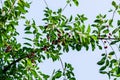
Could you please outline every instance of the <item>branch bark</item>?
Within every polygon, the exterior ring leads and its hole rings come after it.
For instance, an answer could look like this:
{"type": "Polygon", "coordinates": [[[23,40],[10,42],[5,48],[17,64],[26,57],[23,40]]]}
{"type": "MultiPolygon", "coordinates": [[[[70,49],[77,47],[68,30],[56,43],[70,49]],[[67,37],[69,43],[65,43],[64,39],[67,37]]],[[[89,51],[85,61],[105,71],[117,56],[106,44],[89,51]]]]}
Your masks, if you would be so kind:
{"type": "Polygon", "coordinates": [[[2,70],[4,74],[9,70],[12,66],[13,65],[25,58],[28,56],[24,56],[22,57],[21,57],[14,61],[10,64],[7,66],[5,66],[3,70],[2,70]]]}

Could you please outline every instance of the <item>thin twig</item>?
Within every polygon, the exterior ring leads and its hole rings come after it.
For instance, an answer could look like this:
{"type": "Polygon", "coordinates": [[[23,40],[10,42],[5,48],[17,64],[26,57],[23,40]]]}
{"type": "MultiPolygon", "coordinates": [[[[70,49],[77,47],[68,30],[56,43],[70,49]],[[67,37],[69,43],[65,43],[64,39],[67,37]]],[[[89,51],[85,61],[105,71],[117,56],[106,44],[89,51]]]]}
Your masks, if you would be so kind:
{"type": "MultiPolygon", "coordinates": [[[[104,48],[106,56],[107,56],[107,50],[104,48]]],[[[104,46],[105,46],[105,43],[101,40],[104,46]]],[[[109,68],[107,68],[108,70],[109,72],[109,68]]],[[[110,80],[111,80],[110,76],[109,79],[110,80]]],[[[109,58],[107,57],[106,57],[107,59],[109,58]]]]}
{"type": "Polygon", "coordinates": [[[3,4],[2,0],[0,0],[1,6],[2,8],[3,6],[3,4]]]}
{"type": "Polygon", "coordinates": [[[48,5],[46,1],[47,0],[43,0],[46,6],[47,8],[48,6],[48,5]]]}
{"type": "MultiPolygon", "coordinates": [[[[105,52],[106,56],[107,55],[107,51],[104,47],[105,52]]],[[[103,46],[105,46],[105,43],[101,40],[103,44],[103,46]]]]}
{"type": "Polygon", "coordinates": [[[61,65],[64,73],[64,65],[62,60],[60,56],[59,60],[60,58],[61,65]]]}
{"type": "Polygon", "coordinates": [[[114,19],[115,13],[117,9],[115,9],[112,16],[112,21],[114,19]]]}
{"type": "MultiPolygon", "coordinates": [[[[110,44],[108,40],[107,42],[113,51],[115,52],[113,48],[110,44]]],[[[118,59],[116,54],[115,53],[115,58],[118,59]]]]}
{"type": "Polygon", "coordinates": [[[25,57],[21,57],[11,63],[7,66],[6,65],[2,71],[4,72],[2,73],[6,73],[12,66],[13,65],[25,58],[28,56],[23,56],[25,57]]]}
{"type": "MultiPolygon", "coordinates": [[[[62,57],[59,58],[60,60],[63,71],[63,74],[65,74],[65,70],[63,62],[61,58],[62,57]]],[[[64,80],[66,79],[66,76],[64,76],[64,80]]]]}
{"type": "MultiPolygon", "coordinates": [[[[63,7],[62,12],[65,10],[69,3],[65,3],[67,4],[63,7]]],[[[71,0],[70,1],[71,3],[71,0]]]]}
{"type": "Polygon", "coordinates": [[[100,38],[100,37],[97,39],[104,40],[119,40],[119,37],[118,39],[116,38],[100,38]]]}
{"type": "Polygon", "coordinates": [[[63,12],[65,9],[68,5],[68,3],[67,3],[62,10],[63,12]]]}

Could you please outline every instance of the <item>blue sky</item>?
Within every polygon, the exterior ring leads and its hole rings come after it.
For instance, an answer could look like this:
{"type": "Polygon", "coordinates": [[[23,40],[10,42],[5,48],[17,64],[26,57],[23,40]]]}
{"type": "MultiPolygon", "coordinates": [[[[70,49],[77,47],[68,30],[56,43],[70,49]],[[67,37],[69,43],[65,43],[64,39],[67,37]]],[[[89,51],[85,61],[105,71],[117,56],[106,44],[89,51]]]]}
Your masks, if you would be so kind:
{"type": "MultiPolygon", "coordinates": [[[[108,80],[107,76],[105,75],[101,75],[99,72],[99,66],[95,63],[97,63],[97,61],[101,59],[101,52],[104,52],[97,49],[93,52],[91,50],[87,51],[84,48],[80,51],[79,52],[70,50],[69,53],[63,53],[65,54],[61,57],[63,60],[63,62],[68,62],[72,64],[74,68],[74,70],[77,80],[108,80]]],[[[111,4],[112,0],[79,0],[79,7],[75,7],[74,5],[71,7],[68,6],[63,13],[64,14],[69,17],[70,15],[81,14],[85,14],[88,18],[88,22],[87,20],[86,24],[93,23],[94,18],[95,20],[96,15],[100,13],[102,14],[106,14],[110,8],[112,8],[111,4]]],[[[38,25],[43,24],[45,24],[42,22],[43,14],[43,9],[45,9],[45,5],[46,6],[43,0],[33,0],[33,4],[32,2],[31,7],[28,14],[27,13],[27,18],[29,19],[34,18],[36,22],[38,25]]],[[[46,61],[40,64],[39,63],[40,69],[40,70],[48,74],[52,74],[52,71],[55,69],[53,68],[57,69],[61,68],[60,62],[58,62],[52,63],[52,60],[46,60],[46,61]]],[[[51,9],[56,10],[61,7],[63,8],[64,7],[66,3],[64,2],[67,0],[46,0],[46,1],[51,9]]],[[[21,33],[22,35],[22,32],[20,31],[25,30],[21,27],[19,30],[21,33]]],[[[111,14],[108,15],[111,17],[111,14]]]]}

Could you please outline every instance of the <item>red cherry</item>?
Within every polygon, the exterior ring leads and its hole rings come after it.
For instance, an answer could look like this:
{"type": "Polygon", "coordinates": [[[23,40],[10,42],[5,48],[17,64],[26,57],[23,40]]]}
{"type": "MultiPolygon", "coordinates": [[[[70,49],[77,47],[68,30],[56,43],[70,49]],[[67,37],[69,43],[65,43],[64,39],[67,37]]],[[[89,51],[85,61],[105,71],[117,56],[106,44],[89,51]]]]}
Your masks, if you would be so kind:
{"type": "Polygon", "coordinates": [[[33,52],[32,51],[31,56],[35,56],[35,53],[33,52]]]}
{"type": "Polygon", "coordinates": [[[112,37],[108,36],[109,39],[112,37]]]}
{"type": "Polygon", "coordinates": [[[45,46],[41,49],[44,51],[47,51],[47,48],[49,47],[45,46]]]}
{"type": "Polygon", "coordinates": [[[113,34],[109,33],[110,36],[113,34]]]}
{"type": "Polygon", "coordinates": [[[106,43],[106,41],[103,42],[106,43]]]}
{"type": "Polygon", "coordinates": [[[62,35],[58,34],[59,37],[62,37],[60,36],[62,35]]]}
{"type": "Polygon", "coordinates": [[[107,29],[109,26],[110,25],[106,25],[107,29]]]}
{"type": "Polygon", "coordinates": [[[11,51],[12,47],[11,46],[7,46],[6,50],[5,51],[6,53],[11,51]]]}
{"type": "Polygon", "coordinates": [[[57,40],[53,40],[52,43],[53,44],[57,44],[59,42],[57,40]]]}
{"type": "Polygon", "coordinates": [[[57,42],[60,43],[61,42],[58,38],[57,42]]]}
{"type": "Polygon", "coordinates": [[[104,46],[104,49],[107,49],[108,47],[109,46],[104,46]]]}
{"type": "Polygon", "coordinates": [[[35,60],[33,59],[30,61],[33,63],[35,63],[35,60]]]}

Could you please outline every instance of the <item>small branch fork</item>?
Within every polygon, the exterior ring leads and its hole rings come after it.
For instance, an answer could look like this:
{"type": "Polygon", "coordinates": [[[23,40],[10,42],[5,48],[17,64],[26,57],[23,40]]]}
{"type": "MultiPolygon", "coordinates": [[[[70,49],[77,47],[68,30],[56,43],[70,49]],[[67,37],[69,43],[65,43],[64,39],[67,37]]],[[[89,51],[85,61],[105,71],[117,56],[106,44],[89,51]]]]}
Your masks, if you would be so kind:
{"type": "Polygon", "coordinates": [[[3,70],[2,69],[3,73],[5,73],[15,64],[23,59],[27,57],[28,56],[23,56],[25,57],[21,57],[11,63],[7,66],[5,66],[3,70]]]}

